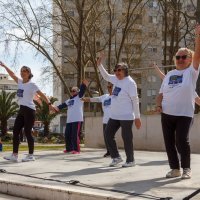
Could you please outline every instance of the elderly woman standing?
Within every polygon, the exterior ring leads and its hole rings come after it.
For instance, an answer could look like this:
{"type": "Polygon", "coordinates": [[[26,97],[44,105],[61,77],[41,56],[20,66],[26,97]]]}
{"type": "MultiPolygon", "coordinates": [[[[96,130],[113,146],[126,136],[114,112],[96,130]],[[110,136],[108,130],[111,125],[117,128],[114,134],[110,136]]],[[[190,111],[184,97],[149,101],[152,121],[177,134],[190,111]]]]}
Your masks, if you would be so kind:
{"type": "Polygon", "coordinates": [[[126,156],[126,162],[121,167],[131,167],[135,165],[133,150],[133,141],[132,126],[134,121],[137,130],[141,127],[140,113],[139,108],[139,103],[137,91],[137,87],[135,82],[128,74],[128,68],[127,64],[123,63],[119,63],[115,66],[114,73],[116,74],[112,75],[107,73],[102,64],[103,55],[97,60],[97,65],[101,74],[105,80],[113,84],[113,89],[112,93],[110,117],[105,130],[106,140],[108,144],[108,148],[111,155],[112,161],[110,167],[115,166],[123,161],[119,154],[116,143],[115,139],[115,135],[117,131],[121,126],[122,130],[122,135],[126,156]]]}
{"type": "Polygon", "coordinates": [[[161,120],[163,132],[164,140],[168,158],[169,163],[171,170],[166,174],[166,178],[170,178],[177,177],[181,176],[180,168],[183,168],[182,179],[187,179],[191,178],[190,156],[189,132],[191,125],[192,120],[194,113],[194,107],[196,82],[199,74],[200,52],[200,25],[198,25],[195,30],[196,35],[195,42],[195,52],[194,52],[187,48],[180,48],[177,52],[175,56],[175,61],[176,69],[168,72],[163,81],[157,100],[157,110],[163,113],[161,115],[161,120]],[[179,160],[179,153],[180,155],[180,163],[179,160]]]}
{"type": "Polygon", "coordinates": [[[85,78],[82,83],[80,87],[80,89],[76,86],[72,87],[71,90],[71,97],[68,99],[63,103],[56,107],[57,111],[61,110],[64,108],[68,108],[67,113],[67,120],[65,132],[65,138],[66,148],[63,152],[65,153],[78,154],[80,153],[80,136],[81,128],[83,120],[83,101],[81,100],[84,95],[86,88],[89,83],[85,78]]]}

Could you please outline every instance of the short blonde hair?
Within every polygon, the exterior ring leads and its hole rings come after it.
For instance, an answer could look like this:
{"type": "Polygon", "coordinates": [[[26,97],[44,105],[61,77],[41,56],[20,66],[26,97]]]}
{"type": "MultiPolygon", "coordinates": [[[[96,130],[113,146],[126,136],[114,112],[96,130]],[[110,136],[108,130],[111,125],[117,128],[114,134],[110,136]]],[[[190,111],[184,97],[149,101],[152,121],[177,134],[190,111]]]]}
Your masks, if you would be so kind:
{"type": "MultiPolygon", "coordinates": [[[[181,48],[180,47],[176,53],[176,56],[178,52],[183,51],[187,52],[187,56],[191,57],[193,61],[194,51],[185,47],[181,48]]],[[[176,60],[174,56],[174,63],[176,63],[176,60]]],[[[191,62],[190,65],[192,62],[191,60],[191,62]]]]}
{"type": "Polygon", "coordinates": [[[194,52],[194,51],[185,47],[183,48],[179,48],[176,54],[181,51],[186,51],[188,56],[191,56],[189,57],[193,58],[194,52]]]}

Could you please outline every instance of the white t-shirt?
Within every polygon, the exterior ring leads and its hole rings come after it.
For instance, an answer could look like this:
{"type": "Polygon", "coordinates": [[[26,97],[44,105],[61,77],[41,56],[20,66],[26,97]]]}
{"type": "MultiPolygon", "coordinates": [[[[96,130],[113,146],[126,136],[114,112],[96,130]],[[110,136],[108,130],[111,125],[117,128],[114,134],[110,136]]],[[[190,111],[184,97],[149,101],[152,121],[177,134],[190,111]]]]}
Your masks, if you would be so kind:
{"type": "Polygon", "coordinates": [[[17,94],[19,106],[20,105],[26,106],[34,110],[36,110],[35,105],[33,101],[34,96],[39,89],[37,85],[30,80],[29,82],[25,83],[23,83],[21,79],[18,79],[18,87],[17,94]]]}
{"type": "Polygon", "coordinates": [[[167,74],[164,79],[159,93],[163,93],[162,107],[163,113],[176,116],[184,116],[193,117],[194,113],[195,92],[197,78],[198,78],[199,71],[194,69],[194,68],[195,67],[191,66],[186,69],[182,70],[176,70],[176,69],[169,72],[167,74]]]}
{"type": "Polygon", "coordinates": [[[67,123],[78,122],[82,122],[83,120],[83,102],[79,97],[79,95],[75,96],[74,98],[70,99],[69,99],[66,101],[65,102],[68,108],[67,113],[67,123]]]}
{"type": "Polygon", "coordinates": [[[93,102],[101,102],[102,104],[102,108],[104,113],[103,118],[103,124],[107,124],[110,117],[111,103],[111,98],[112,96],[108,94],[104,94],[104,95],[97,97],[90,98],[90,101],[93,102]]]}

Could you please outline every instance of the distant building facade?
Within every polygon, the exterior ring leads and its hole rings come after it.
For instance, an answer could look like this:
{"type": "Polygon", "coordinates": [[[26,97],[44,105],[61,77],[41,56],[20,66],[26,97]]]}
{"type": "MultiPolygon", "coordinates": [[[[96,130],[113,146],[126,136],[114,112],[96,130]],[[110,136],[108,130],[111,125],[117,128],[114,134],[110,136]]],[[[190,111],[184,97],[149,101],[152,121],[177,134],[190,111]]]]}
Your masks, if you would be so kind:
{"type": "MultiPolygon", "coordinates": [[[[160,12],[160,8],[157,0],[150,0],[145,6],[142,13],[136,11],[135,14],[136,18],[135,24],[129,32],[130,38],[134,34],[134,39],[125,43],[121,53],[120,61],[127,62],[127,58],[134,54],[134,58],[129,60],[129,70],[131,75],[137,83],[140,102],[141,113],[147,113],[155,109],[155,99],[159,91],[161,80],[156,74],[154,70],[150,67],[154,61],[158,66],[162,66],[163,62],[162,57],[163,59],[163,19],[160,12]]],[[[62,73],[66,83],[70,87],[76,84],[77,73],[75,69],[68,60],[61,56],[59,57],[55,52],[54,56],[54,60],[62,73]]],[[[60,48],[63,55],[70,55],[74,59],[76,55],[75,47],[68,42],[64,37],[60,36],[55,38],[54,39],[54,46],[60,48]]],[[[53,96],[58,98],[59,102],[63,102],[68,98],[63,86],[57,76],[54,76],[53,87],[53,96]]],[[[64,132],[64,129],[66,121],[66,115],[59,115],[54,122],[54,129],[58,132],[64,132]]],[[[129,2],[126,0],[116,0],[111,2],[115,2],[115,9],[119,16],[126,14],[125,5],[129,2]]],[[[77,15],[73,0],[66,0],[64,1],[67,5],[67,12],[71,17],[75,17],[77,15]]],[[[85,71],[85,77],[92,80],[95,76],[94,68],[89,66],[85,71]]],[[[115,45],[119,45],[116,38],[116,43],[111,44],[111,63],[114,68],[115,62],[115,45]]],[[[61,31],[66,31],[66,27],[62,26],[59,24],[53,24],[55,30],[61,31]]],[[[188,10],[192,11],[189,1],[184,1],[181,6],[184,6],[188,10]]],[[[95,105],[90,105],[86,104],[85,109],[89,112],[95,109],[95,105]]],[[[120,38],[123,31],[123,27],[115,32],[116,36],[120,38]]],[[[96,46],[101,49],[102,46],[100,36],[96,41],[96,46]]],[[[96,84],[94,81],[89,88],[92,92],[96,90],[96,84]]],[[[53,10],[54,14],[59,16],[59,10],[54,4],[53,10]]],[[[113,21],[117,23],[119,22],[120,18],[114,17],[113,21]]],[[[109,32],[109,27],[104,27],[105,32],[109,32]]],[[[104,65],[107,66],[108,60],[106,58],[104,65]]],[[[108,50],[107,46],[104,51],[105,55],[108,50]]],[[[103,24],[107,19],[102,19],[103,24]]]]}

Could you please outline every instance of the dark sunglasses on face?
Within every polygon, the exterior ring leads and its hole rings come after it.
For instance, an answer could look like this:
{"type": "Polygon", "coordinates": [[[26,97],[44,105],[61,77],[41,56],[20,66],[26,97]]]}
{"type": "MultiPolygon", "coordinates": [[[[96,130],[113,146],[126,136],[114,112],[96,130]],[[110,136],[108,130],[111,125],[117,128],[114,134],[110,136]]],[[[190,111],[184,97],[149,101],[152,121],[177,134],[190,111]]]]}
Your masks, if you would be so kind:
{"type": "Polygon", "coordinates": [[[178,55],[174,57],[177,59],[175,60],[181,60],[179,59],[186,60],[187,59],[187,55],[180,56],[178,55]]]}
{"type": "Polygon", "coordinates": [[[114,69],[114,72],[120,72],[124,69],[119,68],[118,69],[114,69]]]}
{"type": "Polygon", "coordinates": [[[107,88],[112,88],[112,86],[107,86],[107,88]]]}
{"type": "Polygon", "coordinates": [[[76,90],[71,90],[72,93],[76,92],[76,90]]]}

